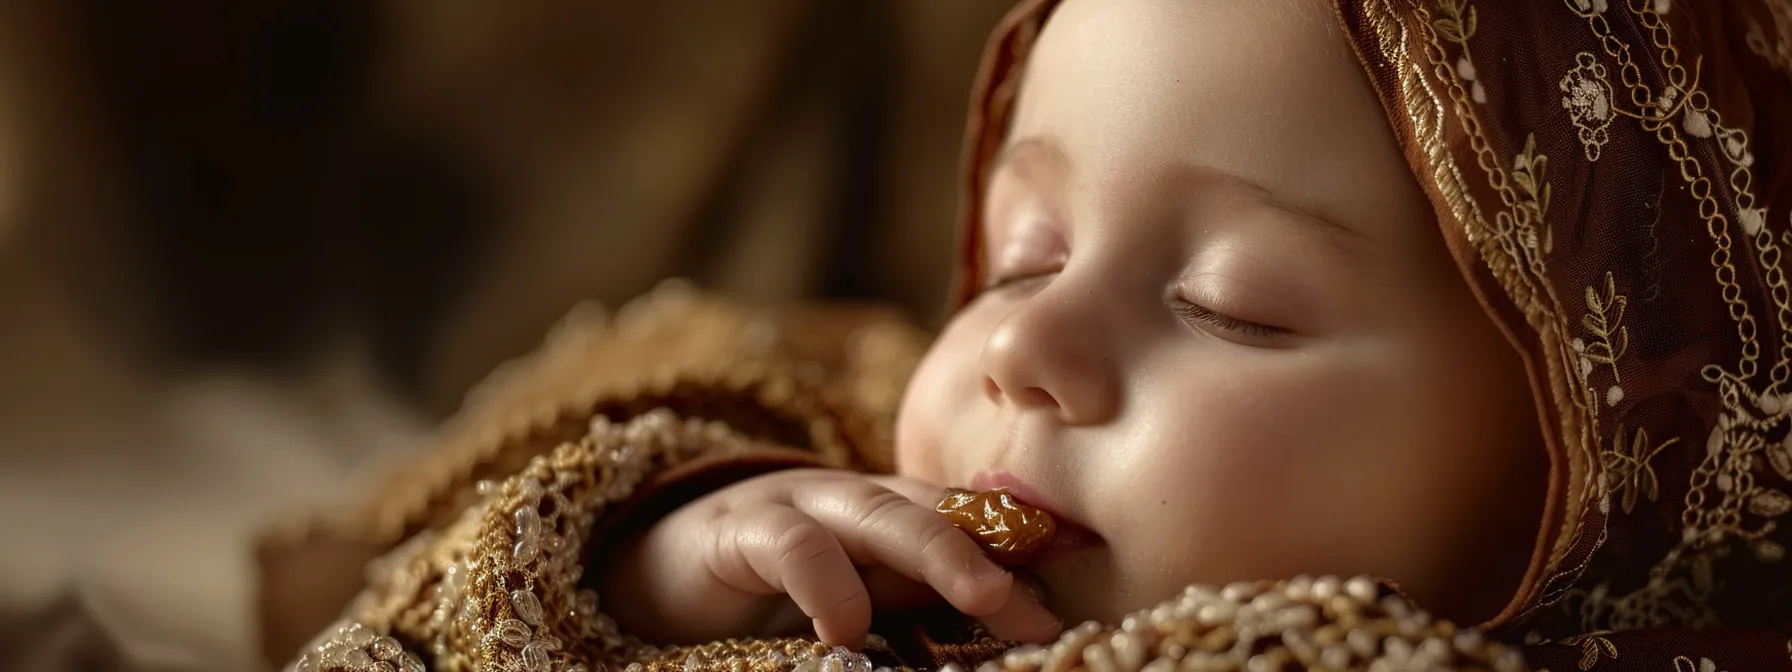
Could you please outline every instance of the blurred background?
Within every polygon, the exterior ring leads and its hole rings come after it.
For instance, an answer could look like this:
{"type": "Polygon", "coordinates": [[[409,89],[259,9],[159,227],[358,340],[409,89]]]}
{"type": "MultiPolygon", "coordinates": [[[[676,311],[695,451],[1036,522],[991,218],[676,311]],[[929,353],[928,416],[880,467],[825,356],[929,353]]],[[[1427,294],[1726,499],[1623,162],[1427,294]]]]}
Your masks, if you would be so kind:
{"type": "Polygon", "coordinates": [[[958,147],[969,88],[984,38],[1010,0],[528,0],[158,0],[0,0],[0,669],[255,669],[248,538],[271,517],[341,493],[360,465],[414,445],[494,365],[532,350],[553,322],[581,300],[615,306],[674,275],[752,302],[865,298],[897,303],[925,326],[938,326],[952,261],[958,147]]]}

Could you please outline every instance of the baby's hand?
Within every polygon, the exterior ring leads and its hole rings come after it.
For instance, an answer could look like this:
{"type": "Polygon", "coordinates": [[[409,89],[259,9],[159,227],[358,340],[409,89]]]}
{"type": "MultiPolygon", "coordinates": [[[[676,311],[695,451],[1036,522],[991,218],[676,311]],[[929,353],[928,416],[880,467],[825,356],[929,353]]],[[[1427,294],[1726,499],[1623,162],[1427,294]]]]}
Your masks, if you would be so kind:
{"type": "Polygon", "coordinates": [[[612,603],[629,605],[616,615],[624,627],[649,640],[672,642],[711,641],[761,631],[772,613],[792,602],[811,622],[824,644],[860,648],[876,608],[911,607],[942,599],[965,614],[978,618],[996,638],[1043,643],[1057,637],[1062,625],[1013,575],[992,562],[975,542],[933,509],[944,490],[912,479],[819,469],[780,471],[737,483],[678,509],[620,548],[605,579],[612,603]]]}

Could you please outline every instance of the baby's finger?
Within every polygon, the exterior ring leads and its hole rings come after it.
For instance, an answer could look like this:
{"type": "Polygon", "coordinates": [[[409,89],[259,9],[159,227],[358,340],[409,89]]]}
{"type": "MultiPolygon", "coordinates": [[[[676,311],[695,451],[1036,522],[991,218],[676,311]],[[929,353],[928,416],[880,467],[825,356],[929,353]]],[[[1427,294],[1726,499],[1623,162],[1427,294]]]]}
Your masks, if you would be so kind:
{"type": "Polygon", "coordinates": [[[911,609],[942,604],[946,601],[932,587],[909,578],[887,567],[879,565],[860,566],[860,574],[876,610],[896,609],[911,609]]]}
{"type": "Polygon", "coordinates": [[[979,619],[989,631],[991,637],[1026,643],[1049,644],[1062,633],[1063,623],[1040,604],[1035,596],[1017,580],[1007,602],[994,613],[979,619]]]}
{"type": "Polygon", "coordinates": [[[1015,583],[1011,574],[994,563],[971,538],[951,525],[944,517],[896,492],[859,478],[820,486],[797,488],[791,499],[794,506],[828,527],[849,555],[862,564],[879,564],[932,587],[957,609],[972,616],[992,615],[1006,603],[1015,583]]]}
{"type": "Polygon", "coordinates": [[[846,551],[829,529],[810,516],[789,507],[773,506],[727,515],[716,520],[718,548],[711,558],[710,570],[725,583],[741,590],[763,593],[786,593],[812,621],[818,637],[826,644],[859,649],[871,625],[872,609],[870,597],[846,551]]]}

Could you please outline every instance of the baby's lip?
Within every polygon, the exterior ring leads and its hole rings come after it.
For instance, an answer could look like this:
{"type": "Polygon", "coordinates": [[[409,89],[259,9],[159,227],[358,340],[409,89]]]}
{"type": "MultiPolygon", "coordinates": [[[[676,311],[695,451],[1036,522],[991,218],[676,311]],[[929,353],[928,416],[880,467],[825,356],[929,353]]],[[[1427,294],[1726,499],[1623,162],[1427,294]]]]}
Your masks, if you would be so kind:
{"type": "Polygon", "coordinates": [[[1102,538],[1090,528],[1068,515],[1050,499],[1040,491],[1010,472],[999,470],[986,470],[975,473],[970,484],[971,489],[979,491],[1006,490],[1022,501],[1051,515],[1057,525],[1050,546],[1028,565],[1039,564],[1073,551],[1099,544],[1102,538]]]}

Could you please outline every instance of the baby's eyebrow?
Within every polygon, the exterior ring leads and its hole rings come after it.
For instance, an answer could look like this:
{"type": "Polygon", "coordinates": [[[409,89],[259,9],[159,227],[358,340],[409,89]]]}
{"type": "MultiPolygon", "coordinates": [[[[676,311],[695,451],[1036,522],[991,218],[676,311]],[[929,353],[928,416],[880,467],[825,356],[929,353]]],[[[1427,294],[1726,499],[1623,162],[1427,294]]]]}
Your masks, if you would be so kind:
{"type": "Polygon", "coordinates": [[[1318,231],[1340,237],[1351,243],[1359,242],[1366,236],[1360,231],[1345,225],[1338,220],[1322,212],[1291,203],[1280,197],[1273,190],[1240,175],[1201,165],[1184,165],[1196,182],[1215,182],[1224,184],[1247,194],[1258,204],[1278,211],[1289,216],[1293,220],[1318,231]]]}

